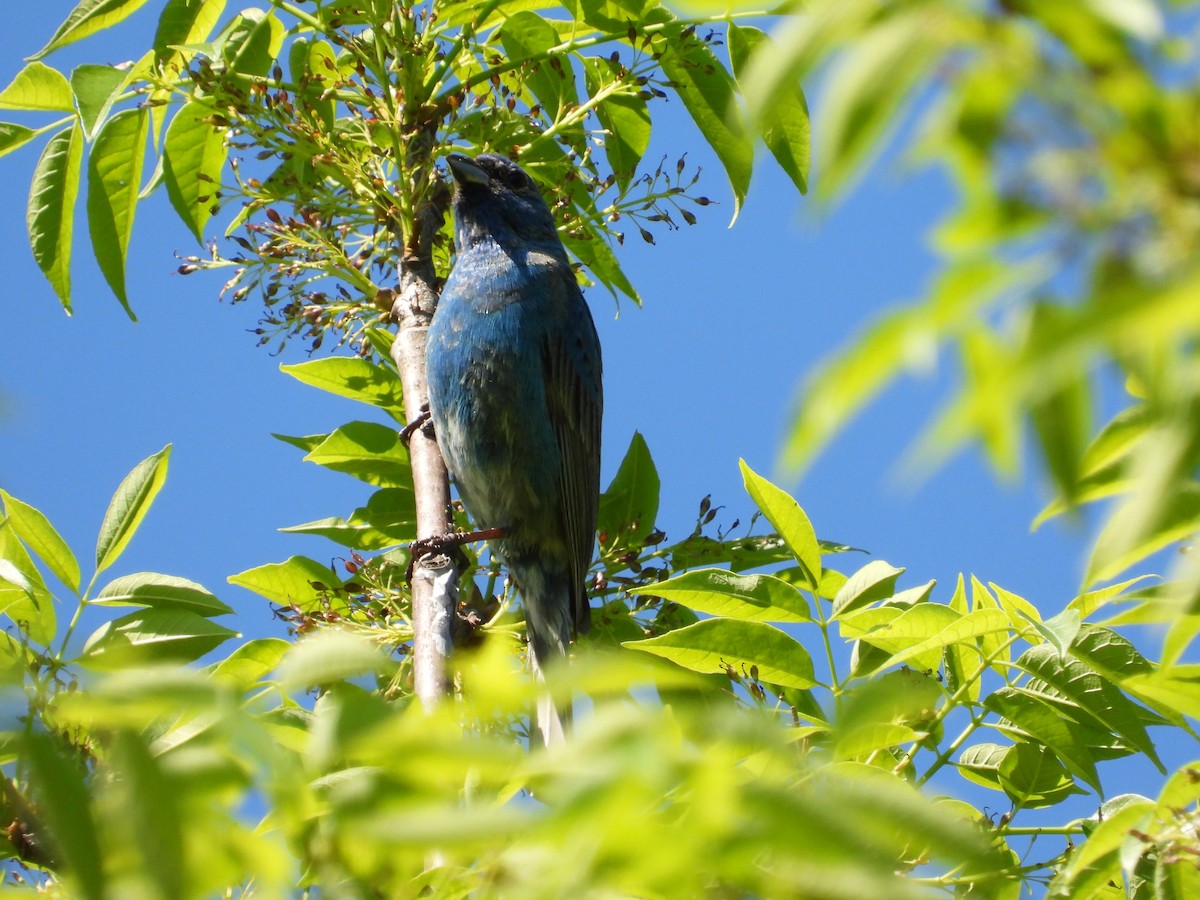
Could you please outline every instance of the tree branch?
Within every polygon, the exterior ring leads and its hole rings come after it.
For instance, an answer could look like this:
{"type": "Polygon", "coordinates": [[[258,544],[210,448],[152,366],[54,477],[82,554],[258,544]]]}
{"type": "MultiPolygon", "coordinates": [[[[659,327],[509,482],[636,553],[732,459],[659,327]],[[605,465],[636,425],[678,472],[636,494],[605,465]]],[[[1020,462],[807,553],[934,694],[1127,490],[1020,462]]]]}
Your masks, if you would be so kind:
{"type": "MultiPolygon", "coordinates": [[[[417,220],[401,266],[398,290],[390,311],[399,328],[391,350],[401,378],[406,415],[413,418],[429,403],[425,371],[425,352],[428,329],[438,298],[436,274],[432,262],[432,240],[445,216],[446,197],[438,197],[418,210],[417,220]]],[[[415,692],[427,709],[438,703],[449,690],[448,660],[452,647],[452,627],[457,606],[457,568],[454,560],[442,554],[416,560],[413,568],[412,589],[414,641],[413,650],[415,692]]],[[[447,472],[434,436],[428,429],[417,428],[411,436],[409,450],[414,484],[418,540],[448,533],[453,526],[448,514],[450,499],[447,472]]]]}

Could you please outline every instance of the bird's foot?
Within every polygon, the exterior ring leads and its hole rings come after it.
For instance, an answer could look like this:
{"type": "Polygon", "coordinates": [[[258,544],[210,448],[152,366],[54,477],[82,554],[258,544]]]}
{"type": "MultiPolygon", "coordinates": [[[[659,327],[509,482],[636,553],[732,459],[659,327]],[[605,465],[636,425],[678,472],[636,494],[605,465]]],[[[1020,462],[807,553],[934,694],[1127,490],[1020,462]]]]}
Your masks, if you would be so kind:
{"type": "Polygon", "coordinates": [[[501,538],[506,534],[506,529],[498,527],[468,532],[458,532],[442,535],[436,535],[414,541],[409,545],[410,559],[406,572],[406,583],[411,583],[414,568],[417,562],[430,555],[442,554],[460,547],[464,544],[477,541],[501,538]]]}
{"type": "Polygon", "coordinates": [[[429,404],[425,403],[421,408],[418,417],[404,427],[399,433],[399,438],[403,444],[407,447],[410,443],[412,436],[419,430],[423,430],[428,436],[432,431],[431,420],[431,415],[429,404]]]}

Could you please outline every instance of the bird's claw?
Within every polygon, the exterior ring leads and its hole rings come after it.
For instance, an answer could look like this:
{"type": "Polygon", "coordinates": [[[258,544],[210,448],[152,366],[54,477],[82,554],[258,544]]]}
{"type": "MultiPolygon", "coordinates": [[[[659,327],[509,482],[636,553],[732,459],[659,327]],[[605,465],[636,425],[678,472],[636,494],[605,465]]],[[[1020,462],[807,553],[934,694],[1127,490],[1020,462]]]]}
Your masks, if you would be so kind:
{"type": "Polygon", "coordinates": [[[419,430],[426,429],[431,421],[431,415],[429,403],[423,404],[417,417],[403,428],[399,433],[399,438],[406,447],[409,446],[412,436],[419,430]]]}
{"type": "Polygon", "coordinates": [[[469,532],[458,532],[441,535],[435,535],[416,540],[408,546],[410,557],[406,572],[406,583],[410,585],[416,563],[427,556],[445,553],[475,541],[496,539],[504,536],[506,532],[505,528],[497,527],[469,532]]]}

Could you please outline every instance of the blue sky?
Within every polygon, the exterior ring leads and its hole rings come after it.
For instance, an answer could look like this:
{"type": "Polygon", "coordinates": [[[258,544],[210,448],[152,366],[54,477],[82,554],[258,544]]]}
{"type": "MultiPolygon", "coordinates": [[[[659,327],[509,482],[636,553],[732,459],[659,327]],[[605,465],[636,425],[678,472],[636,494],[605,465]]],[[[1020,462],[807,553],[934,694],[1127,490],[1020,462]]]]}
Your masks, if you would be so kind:
{"type": "MultiPolygon", "coordinates": [[[[894,465],[948,386],[950,371],[893,389],[838,440],[800,483],[783,478],[776,465],[789,410],[803,377],[886,307],[919,296],[935,267],[926,234],[953,199],[942,177],[884,164],[844,204],[818,220],[764,152],[745,208],[733,229],[726,228],[733,206],[718,163],[704,152],[677,102],[651,110],[661,117],[650,154],[685,152],[705,169],[700,188],[721,203],[699,211],[699,224],[668,234],[659,230],[655,247],[632,239],[619,251],[625,269],[646,300],[644,310],[623,302],[620,313],[602,288],[588,294],[604,347],[606,404],[603,480],[611,478],[635,429],[645,434],[664,484],[659,525],[675,540],[690,532],[700,499],[710,493],[724,523],[752,512],[738,473],[738,456],[795,492],[823,538],[847,542],[908,570],[902,588],[937,578],[945,600],[959,571],[998,583],[1053,615],[1077,592],[1088,533],[1066,522],[1052,522],[1031,536],[1028,525],[1049,496],[1037,471],[1018,484],[1000,485],[974,450],[957,458],[922,485],[897,483],[894,465]]],[[[0,160],[0,232],[6,259],[5,321],[0,338],[0,487],[45,511],[87,565],[102,514],[117,483],[138,461],[171,442],[175,447],[166,486],[144,526],[110,576],[153,570],[198,580],[239,611],[235,625],[249,636],[284,633],[259,597],[224,583],[227,575],[300,553],[325,562],[346,552],[316,538],[278,534],[277,528],[352,511],[367,495],[366,485],[302,462],[300,453],[270,435],[326,432],[354,418],[385,420],[367,407],[319,393],[278,372],[278,364],[307,358],[299,345],[277,358],[254,346],[255,304],[218,304],[219,275],[178,276],[174,255],[196,252],[189,235],[169,210],[163,190],[139,208],[129,272],[129,294],[140,321],[132,325],[107,289],[91,256],[80,209],[73,274],[76,315],[67,319],[30,256],[24,221],[27,187],[37,153],[26,147],[0,160]]],[[[158,4],[149,4],[116,33],[49,57],[51,65],[122,61],[147,47],[158,4]]],[[[27,5],[0,58],[0,81],[6,83],[75,4],[58,1],[27,5]]],[[[831,563],[848,570],[868,560],[854,555],[831,563]]]]}

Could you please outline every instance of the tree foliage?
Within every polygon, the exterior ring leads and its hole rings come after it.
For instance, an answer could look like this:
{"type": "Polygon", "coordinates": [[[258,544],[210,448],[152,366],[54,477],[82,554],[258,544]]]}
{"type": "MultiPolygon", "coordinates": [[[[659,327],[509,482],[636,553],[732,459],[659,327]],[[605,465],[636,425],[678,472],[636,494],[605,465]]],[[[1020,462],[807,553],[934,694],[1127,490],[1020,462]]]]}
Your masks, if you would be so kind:
{"type": "Polygon", "coordinates": [[[652,0],[439,2],[416,6],[373,0],[284,3],[228,12],[222,0],[163,1],[152,48],[132,65],[53,69],[54,51],[118,24],[145,1],[83,0],[0,96],[0,106],[49,124],[0,123],[0,153],[44,138],[27,206],[32,253],[68,312],[73,224],[81,184],[92,245],[107,283],[128,311],[124,274],[138,202],[159,189],[201,247],[182,271],[222,270],[225,295],[264,304],[260,338],[348,344],[355,352],[283,367],[301,382],[359,403],[362,416],[326,434],[279,436],[313,462],[375,489],[363,508],[286,529],[331,538],[346,550],[332,566],[300,555],[229,577],[271,603],[293,639],[244,639],[221,621],[232,610],[201,584],[159,573],[111,574],[166,479],[170,447],[139,463],[117,489],[100,528],[91,575],[37,507],[0,491],[0,683],[9,709],[0,738],[8,881],[80,896],[672,896],[920,897],[938,894],[1181,897],[1197,894],[1197,763],[1166,773],[1154,741],[1191,739],[1200,708],[1194,667],[1178,661],[1197,630],[1191,560],[1165,585],[1126,570],[1195,531],[1195,304],[1191,289],[1193,78],[1171,58],[1173,26],[1152,3],[813,3],[761,30],[723,11],[682,18],[652,0]],[[414,698],[409,544],[417,535],[414,471],[397,429],[407,421],[392,344],[393,294],[413,264],[445,275],[452,251],[437,157],[444,147],[516,155],[546,190],[581,278],[637,301],[617,252],[632,227],[643,239],[708,205],[684,162],[646,160],[656,102],[673,94],[720,161],[738,206],[746,196],[758,139],[801,191],[807,189],[809,125],[801,81],[823,81],[818,200],[834,201],[897,132],[955,177],[963,203],[938,233],[946,264],[925,300],[884,319],[812,381],[786,452],[803,464],[887,382],[946,343],[962,358],[962,385],[929,433],[939,453],[978,438],[1002,471],[1015,465],[1026,420],[1061,495],[1046,515],[1115,496],[1080,595],[1051,612],[974,575],[949,586],[904,584],[904,569],[822,540],[795,498],[743,464],[753,518],[724,526],[706,497],[691,534],[672,542],[658,527],[659,473],[638,434],[601,499],[593,629],[554,691],[592,700],[564,748],[528,750],[533,686],[521,671],[521,617],[497,562],[467,547],[454,669],[457,700],[428,711],[414,698]],[[1163,772],[1157,797],[1113,793],[1106,763],[1124,757],[1163,772]],[[1158,664],[1122,634],[1122,624],[1175,618],[1158,664]],[[1097,428],[1096,396],[1122,379],[1130,396],[1097,428]],[[87,637],[76,632],[84,611],[113,613],[87,637]],[[1090,817],[1070,814],[1072,795],[1088,795],[1090,817]]]}

